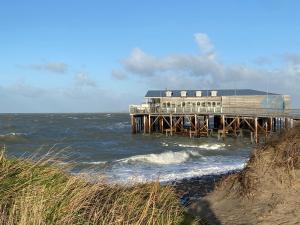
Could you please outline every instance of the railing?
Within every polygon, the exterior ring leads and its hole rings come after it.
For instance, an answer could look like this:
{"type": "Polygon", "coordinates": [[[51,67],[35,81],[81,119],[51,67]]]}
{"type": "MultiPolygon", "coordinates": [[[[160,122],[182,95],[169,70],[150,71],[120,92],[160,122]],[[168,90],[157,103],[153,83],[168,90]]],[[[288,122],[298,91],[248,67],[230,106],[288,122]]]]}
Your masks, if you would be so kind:
{"type": "Polygon", "coordinates": [[[168,107],[164,108],[158,107],[142,107],[138,105],[130,105],[129,110],[130,114],[216,114],[237,115],[246,116],[248,115],[267,116],[288,117],[298,119],[300,119],[300,109],[285,109],[287,110],[272,108],[258,108],[236,107],[223,107],[219,106],[213,107],[203,107],[199,106],[191,107],[168,107]]]}

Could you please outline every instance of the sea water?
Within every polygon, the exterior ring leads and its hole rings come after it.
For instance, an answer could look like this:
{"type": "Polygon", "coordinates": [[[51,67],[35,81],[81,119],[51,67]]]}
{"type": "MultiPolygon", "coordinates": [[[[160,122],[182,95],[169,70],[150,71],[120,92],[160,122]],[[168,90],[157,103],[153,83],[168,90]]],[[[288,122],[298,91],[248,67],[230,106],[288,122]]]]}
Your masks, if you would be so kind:
{"type": "Polygon", "coordinates": [[[216,137],[209,137],[193,138],[178,136],[167,137],[162,134],[131,134],[130,118],[128,114],[112,114],[0,114],[0,145],[5,145],[7,154],[11,156],[26,157],[33,155],[40,157],[47,154],[61,155],[64,163],[73,165],[71,172],[79,174],[88,174],[95,178],[100,177],[112,182],[144,181],[157,180],[165,182],[211,174],[215,174],[243,168],[249,157],[252,147],[248,138],[239,139],[229,138],[224,141],[218,141],[216,137]]]}

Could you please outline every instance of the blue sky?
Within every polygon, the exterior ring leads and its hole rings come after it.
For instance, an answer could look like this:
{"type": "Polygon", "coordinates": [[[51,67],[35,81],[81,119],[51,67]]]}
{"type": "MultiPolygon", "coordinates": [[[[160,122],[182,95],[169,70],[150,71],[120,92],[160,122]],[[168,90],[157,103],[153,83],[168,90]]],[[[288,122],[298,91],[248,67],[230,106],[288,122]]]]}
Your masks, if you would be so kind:
{"type": "Polygon", "coordinates": [[[237,88],[252,88],[282,93],[291,95],[293,108],[300,107],[300,26],[299,1],[70,1],[15,1],[1,1],[0,12],[0,93],[1,104],[0,112],[110,112],[127,111],[128,104],[141,102],[147,89],[159,89],[172,88],[176,89],[237,88]]]}

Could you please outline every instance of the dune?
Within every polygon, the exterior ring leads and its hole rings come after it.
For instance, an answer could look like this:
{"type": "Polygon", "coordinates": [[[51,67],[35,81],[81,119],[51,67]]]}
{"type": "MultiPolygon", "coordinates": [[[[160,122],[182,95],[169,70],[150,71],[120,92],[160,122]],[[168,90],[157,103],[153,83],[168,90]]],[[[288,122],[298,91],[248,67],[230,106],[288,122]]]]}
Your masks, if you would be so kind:
{"type": "Polygon", "coordinates": [[[253,152],[245,168],[240,172],[226,176],[218,183],[213,191],[189,206],[191,212],[210,224],[300,224],[300,127],[299,125],[292,129],[273,137],[268,143],[257,147],[253,152]]]}

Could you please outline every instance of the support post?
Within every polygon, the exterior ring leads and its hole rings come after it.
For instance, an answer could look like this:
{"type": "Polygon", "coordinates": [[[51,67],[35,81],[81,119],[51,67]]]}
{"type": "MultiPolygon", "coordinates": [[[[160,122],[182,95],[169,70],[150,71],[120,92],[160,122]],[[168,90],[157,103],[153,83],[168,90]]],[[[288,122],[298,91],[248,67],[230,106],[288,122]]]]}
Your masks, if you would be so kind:
{"type": "Polygon", "coordinates": [[[173,133],[173,123],[172,114],[170,114],[170,125],[171,131],[170,132],[172,137],[173,133]]]}
{"type": "Polygon", "coordinates": [[[289,129],[289,121],[288,123],[289,118],[285,117],[284,123],[285,127],[285,129],[289,129]]]}
{"type": "Polygon", "coordinates": [[[197,116],[195,113],[195,135],[197,135],[198,131],[198,125],[197,116]]]}
{"type": "Polygon", "coordinates": [[[145,135],[146,132],[146,115],[144,115],[143,118],[143,131],[145,135]]]}
{"type": "Polygon", "coordinates": [[[133,134],[136,133],[136,123],[135,118],[132,114],[131,116],[131,122],[132,132],[133,134]]]}
{"type": "Polygon", "coordinates": [[[149,113],[149,122],[148,120],[149,124],[149,135],[151,132],[151,115],[149,113]]]}
{"type": "Polygon", "coordinates": [[[209,134],[209,118],[210,117],[206,116],[206,121],[207,133],[207,137],[209,134]]]}
{"type": "Polygon", "coordinates": [[[225,115],[222,115],[222,137],[225,138],[226,134],[226,128],[225,119],[225,115]]]}
{"type": "Polygon", "coordinates": [[[164,120],[162,116],[159,120],[159,128],[162,133],[163,133],[163,120],[164,120]]]}
{"type": "Polygon", "coordinates": [[[255,120],[255,142],[257,145],[258,141],[258,119],[256,116],[254,120],[255,120]]]}

